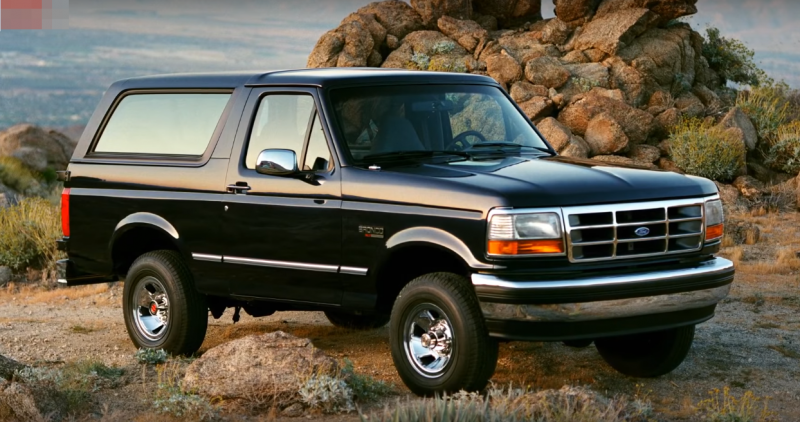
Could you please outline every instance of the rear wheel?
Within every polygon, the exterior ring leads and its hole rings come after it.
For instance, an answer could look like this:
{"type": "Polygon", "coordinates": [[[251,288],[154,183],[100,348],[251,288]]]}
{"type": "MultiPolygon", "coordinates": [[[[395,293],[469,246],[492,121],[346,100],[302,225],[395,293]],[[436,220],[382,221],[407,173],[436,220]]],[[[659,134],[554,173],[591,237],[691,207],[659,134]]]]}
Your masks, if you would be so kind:
{"type": "Polygon", "coordinates": [[[135,260],[128,272],[125,282],[123,296],[124,319],[129,336],[135,345],[140,348],[163,349],[172,354],[191,354],[197,351],[202,343],[207,329],[208,309],[204,296],[195,290],[192,275],[178,253],[174,251],[162,250],[144,254],[135,260]]]}
{"type": "Polygon", "coordinates": [[[392,357],[401,378],[411,391],[419,395],[426,395],[463,390],[472,391],[483,389],[493,374],[497,361],[498,343],[489,337],[478,300],[465,278],[452,273],[433,273],[417,277],[402,289],[393,307],[390,325],[390,338],[392,357]]]}
{"type": "Polygon", "coordinates": [[[324,311],[325,315],[330,322],[335,326],[345,328],[360,330],[368,330],[382,327],[386,325],[390,319],[388,315],[360,315],[350,314],[334,311],[324,311]]]}
{"type": "Polygon", "coordinates": [[[614,337],[595,339],[595,345],[599,353],[608,364],[618,371],[626,375],[636,377],[655,377],[669,373],[680,365],[687,355],[692,345],[695,329],[695,325],[691,325],[662,331],[614,337]]]}

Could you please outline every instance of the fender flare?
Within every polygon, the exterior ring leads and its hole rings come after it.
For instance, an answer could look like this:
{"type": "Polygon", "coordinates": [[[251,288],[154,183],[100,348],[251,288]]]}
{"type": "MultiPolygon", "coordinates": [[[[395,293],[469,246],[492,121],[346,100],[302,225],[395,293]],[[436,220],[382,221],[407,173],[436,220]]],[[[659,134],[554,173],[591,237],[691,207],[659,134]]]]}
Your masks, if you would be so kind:
{"type": "Polygon", "coordinates": [[[109,258],[113,256],[113,247],[124,234],[133,229],[143,227],[156,230],[164,233],[171,239],[181,254],[186,255],[183,245],[178,232],[172,224],[162,217],[153,213],[143,212],[139,212],[129,215],[120,221],[115,228],[110,240],[108,247],[109,258]]]}
{"type": "Polygon", "coordinates": [[[391,236],[386,242],[386,246],[389,251],[404,245],[413,243],[417,244],[424,243],[435,245],[443,248],[453,253],[461,258],[471,269],[482,270],[496,269],[497,266],[479,261],[474,256],[468,247],[456,236],[444,230],[432,227],[427,227],[423,226],[404,229],[391,236]]]}

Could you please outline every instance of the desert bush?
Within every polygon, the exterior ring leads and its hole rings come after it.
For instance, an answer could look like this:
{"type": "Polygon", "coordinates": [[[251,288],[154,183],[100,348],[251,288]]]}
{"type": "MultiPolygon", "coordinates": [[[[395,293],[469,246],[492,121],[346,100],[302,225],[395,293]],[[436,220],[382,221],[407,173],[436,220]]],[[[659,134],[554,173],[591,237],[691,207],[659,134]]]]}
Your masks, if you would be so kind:
{"type": "Polygon", "coordinates": [[[775,170],[785,172],[794,175],[800,172],[800,121],[796,121],[781,126],[776,130],[774,136],[767,140],[769,146],[765,156],[765,163],[775,170]]]}
{"type": "Polygon", "coordinates": [[[786,123],[791,111],[791,103],[788,97],[791,91],[785,83],[767,83],[761,86],[739,92],[735,104],[750,118],[758,133],[759,138],[763,140],[769,139],[774,136],[782,125],[786,123]]]}
{"type": "MultiPolygon", "coordinates": [[[[609,399],[587,388],[565,386],[558,390],[545,390],[536,392],[511,388],[506,389],[491,387],[486,396],[475,393],[460,392],[451,396],[402,402],[398,400],[391,408],[387,405],[382,413],[371,415],[368,420],[391,421],[403,422],[408,421],[477,422],[512,421],[571,422],[633,422],[646,420],[652,412],[649,402],[637,399],[632,400],[623,396],[609,399]]],[[[363,415],[361,420],[367,420],[363,415]]]]}
{"type": "Polygon", "coordinates": [[[58,206],[44,199],[34,197],[21,199],[17,204],[0,209],[0,265],[4,265],[16,270],[24,269],[27,265],[34,265],[49,270],[53,270],[56,260],[63,254],[57,250],[56,240],[61,237],[61,231],[60,210],[58,206]]]}
{"type": "Polygon", "coordinates": [[[37,194],[41,188],[40,179],[42,176],[28,169],[21,161],[14,157],[8,156],[0,157],[0,182],[19,193],[28,195],[33,194],[37,194]]]}
{"type": "Polygon", "coordinates": [[[766,79],[766,75],[754,62],[754,51],[750,49],[743,43],[737,39],[722,37],[718,28],[710,27],[706,31],[706,36],[702,45],[702,54],[706,59],[709,65],[725,82],[730,81],[741,84],[756,86],[766,79]]]}
{"type": "Polygon", "coordinates": [[[742,141],[734,134],[721,127],[712,125],[699,119],[691,118],[681,120],[672,130],[670,135],[671,155],[677,166],[687,173],[715,180],[724,181],[732,179],[745,162],[746,149],[742,141]]]}
{"type": "Polygon", "coordinates": [[[87,410],[91,403],[91,393],[106,387],[114,387],[124,372],[122,369],[107,366],[101,362],[92,360],[85,360],[69,363],[60,368],[50,367],[27,367],[16,372],[14,377],[19,381],[28,385],[34,390],[49,390],[54,391],[57,399],[64,404],[68,413],[79,413],[87,410]]]}
{"type": "Polygon", "coordinates": [[[166,362],[169,356],[167,352],[162,349],[158,349],[140,348],[135,352],[134,357],[140,364],[147,364],[154,365],[161,364],[166,362]]]}
{"type": "Polygon", "coordinates": [[[345,358],[344,365],[341,370],[341,376],[352,391],[355,401],[362,403],[367,402],[374,401],[393,393],[393,386],[367,375],[356,373],[351,360],[345,358]]]}
{"type": "Polygon", "coordinates": [[[348,412],[354,410],[353,392],[344,379],[330,375],[318,374],[310,377],[306,380],[299,390],[299,394],[304,404],[313,410],[318,410],[328,414],[343,412],[348,412]]]}
{"type": "Polygon", "coordinates": [[[187,391],[183,389],[180,382],[183,377],[183,369],[181,363],[177,361],[157,366],[157,384],[156,395],[152,403],[153,409],[158,413],[172,416],[184,420],[204,421],[215,420],[219,418],[218,408],[203,397],[191,391],[187,391]]]}
{"type": "Polygon", "coordinates": [[[740,399],[730,393],[729,387],[725,386],[722,391],[715,389],[709,392],[710,398],[702,401],[697,405],[698,413],[704,420],[712,422],[763,422],[774,421],[774,414],[768,410],[768,398],[761,398],[756,396],[750,391],[745,392],[740,399]]]}
{"type": "Polygon", "coordinates": [[[446,54],[451,52],[455,49],[456,45],[453,41],[441,41],[434,44],[431,50],[432,54],[436,55],[441,54],[446,54]]]}

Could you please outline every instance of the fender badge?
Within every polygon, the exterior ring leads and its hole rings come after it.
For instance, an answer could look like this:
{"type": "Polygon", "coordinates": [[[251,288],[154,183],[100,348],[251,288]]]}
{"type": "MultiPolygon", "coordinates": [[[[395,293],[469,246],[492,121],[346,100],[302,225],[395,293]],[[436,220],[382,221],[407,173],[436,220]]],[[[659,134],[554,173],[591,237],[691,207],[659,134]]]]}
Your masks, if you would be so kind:
{"type": "Polygon", "coordinates": [[[650,229],[646,227],[638,227],[634,232],[637,236],[642,237],[646,236],[650,233],[650,229]]]}
{"type": "Polygon", "coordinates": [[[371,238],[384,238],[384,228],[375,226],[359,226],[359,233],[364,234],[364,237],[371,238]]]}

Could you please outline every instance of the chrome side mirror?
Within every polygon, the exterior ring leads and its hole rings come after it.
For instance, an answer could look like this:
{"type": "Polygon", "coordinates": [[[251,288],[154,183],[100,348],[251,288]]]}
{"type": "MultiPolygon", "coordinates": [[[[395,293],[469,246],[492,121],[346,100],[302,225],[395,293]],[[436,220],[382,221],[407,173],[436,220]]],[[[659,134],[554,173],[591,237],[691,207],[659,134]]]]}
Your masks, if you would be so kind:
{"type": "Polygon", "coordinates": [[[256,163],[256,171],[261,174],[285,176],[294,174],[298,172],[296,153],[292,150],[284,149],[266,149],[259,153],[256,163]]]}

